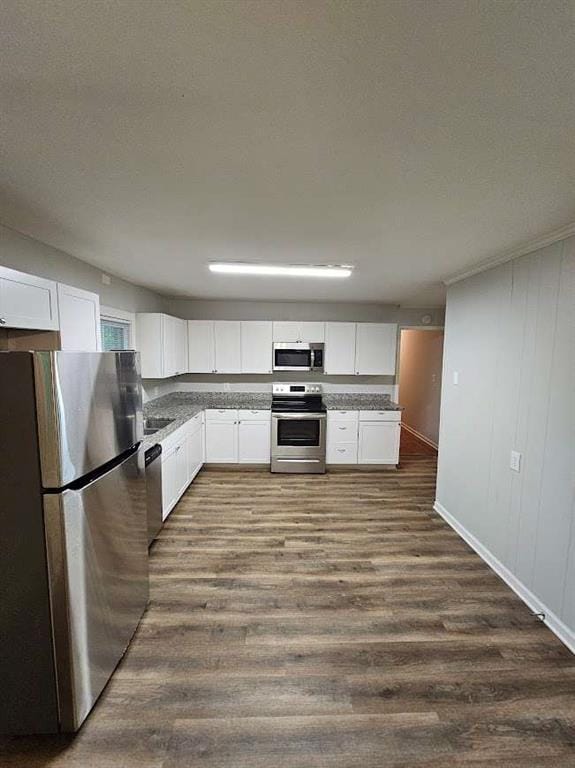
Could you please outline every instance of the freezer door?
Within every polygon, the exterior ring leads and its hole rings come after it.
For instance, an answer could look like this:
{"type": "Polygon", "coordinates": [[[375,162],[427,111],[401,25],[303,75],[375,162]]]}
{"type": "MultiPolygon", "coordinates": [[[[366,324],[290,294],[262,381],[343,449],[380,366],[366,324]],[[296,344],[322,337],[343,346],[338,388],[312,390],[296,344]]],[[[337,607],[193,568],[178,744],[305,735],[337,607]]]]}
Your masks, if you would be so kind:
{"type": "Polygon", "coordinates": [[[88,485],[79,490],[67,490],[58,494],[44,494],[44,519],[48,561],[49,585],[61,731],[76,731],[87,716],[125,651],[144,611],[148,597],[148,566],[146,492],[142,450],[140,450],[88,485]]]}
{"type": "Polygon", "coordinates": [[[79,353],[69,352],[34,352],[34,368],[39,440],[43,488],[61,488],[104,465],[140,441],[143,435],[141,384],[138,352],[79,353]]]}

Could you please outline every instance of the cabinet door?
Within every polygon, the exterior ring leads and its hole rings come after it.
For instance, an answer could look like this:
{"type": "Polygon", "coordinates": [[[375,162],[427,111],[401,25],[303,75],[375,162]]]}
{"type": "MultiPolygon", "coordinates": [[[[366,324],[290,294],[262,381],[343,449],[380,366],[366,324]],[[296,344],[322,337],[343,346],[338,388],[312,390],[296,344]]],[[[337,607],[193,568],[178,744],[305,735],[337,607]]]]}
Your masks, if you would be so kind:
{"type": "Polygon", "coordinates": [[[240,463],[259,463],[268,464],[270,461],[270,441],[271,425],[269,420],[260,422],[259,421],[240,421],[238,431],[238,451],[240,463]]]}
{"type": "Polygon", "coordinates": [[[141,374],[143,378],[161,378],[168,375],[164,373],[163,356],[163,341],[164,335],[163,330],[162,315],[159,313],[137,313],[137,344],[140,354],[141,374]]]}
{"type": "Polygon", "coordinates": [[[205,431],[206,447],[205,445],[206,462],[211,463],[238,463],[237,436],[238,427],[236,421],[206,421],[205,431]]]}
{"type": "Polygon", "coordinates": [[[356,330],[356,373],[367,375],[395,375],[396,369],[397,324],[367,323],[358,323],[356,330]]]}
{"type": "Polygon", "coordinates": [[[177,465],[177,446],[173,446],[162,458],[162,520],[165,520],[171,510],[176,502],[178,468],[177,465]]]}
{"type": "Polygon", "coordinates": [[[57,330],[59,326],[57,294],[57,283],[51,281],[4,267],[0,267],[0,325],[13,328],[25,328],[43,330],[57,330]]]}
{"type": "Polygon", "coordinates": [[[214,321],[214,327],[215,349],[215,373],[241,373],[240,339],[240,321],[214,321]]]}
{"type": "Polygon", "coordinates": [[[268,321],[242,321],[241,326],[241,373],[260,373],[265,374],[272,373],[272,323],[268,321]]]}
{"type": "Polygon", "coordinates": [[[213,373],[215,369],[214,342],[214,321],[194,320],[188,322],[188,371],[191,373],[213,373]]]}
{"type": "Polygon", "coordinates": [[[188,474],[190,482],[195,477],[202,465],[203,461],[203,446],[202,435],[203,431],[201,427],[195,431],[190,437],[189,450],[189,470],[188,474]]]}
{"type": "Polygon", "coordinates": [[[93,293],[58,283],[58,301],[60,325],[61,345],[62,350],[69,351],[99,351],[101,347],[100,326],[100,306],[98,294],[93,293]]]}
{"type": "Polygon", "coordinates": [[[303,342],[316,343],[324,342],[325,336],[325,322],[301,322],[299,333],[300,337],[299,340],[303,342]]]}
{"type": "Polygon", "coordinates": [[[189,470],[190,462],[190,435],[186,435],[184,439],[175,447],[176,457],[176,502],[181,496],[185,491],[191,479],[189,470]]]}
{"type": "Polygon", "coordinates": [[[359,439],[358,462],[362,464],[397,464],[399,460],[399,445],[400,425],[396,422],[360,422],[359,429],[359,439]]]}
{"type": "Polygon", "coordinates": [[[187,357],[188,353],[187,330],[187,321],[177,318],[173,318],[176,320],[175,329],[175,374],[182,374],[187,372],[188,368],[188,361],[187,357]]]}
{"type": "Polygon", "coordinates": [[[355,366],[356,344],[356,324],[349,322],[326,322],[325,347],[325,372],[328,374],[343,375],[350,374],[355,374],[356,370],[355,366]]]}
{"type": "Polygon", "coordinates": [[[300,340],[300,322],[284,321],[273,321],[273,341],[280,342],[294,342],[300,340]]]}
{"type": "Polygon", "coordinates": [[[163,342],[161,351],[162,357],[162,366],[163,376],[167,377],[175,375],[177,370],[177,319],[167,315],[163,315],[161,320],[163,331],[163,342]]]}

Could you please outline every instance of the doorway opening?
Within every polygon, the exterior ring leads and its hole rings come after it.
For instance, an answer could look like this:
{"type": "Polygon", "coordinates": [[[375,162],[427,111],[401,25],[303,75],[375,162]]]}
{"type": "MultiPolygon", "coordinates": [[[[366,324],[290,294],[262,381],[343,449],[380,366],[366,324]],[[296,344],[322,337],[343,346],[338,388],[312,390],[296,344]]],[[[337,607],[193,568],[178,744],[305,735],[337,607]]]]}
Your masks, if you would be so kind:
{"type": "Polygon", "coordinates": [[[437,455],[439,429],[444,331],[443,328],[405,328],[400,331],[398,393],[399,402],[403,407],[400,449],[400,456],[417,455],[437,455]]]}

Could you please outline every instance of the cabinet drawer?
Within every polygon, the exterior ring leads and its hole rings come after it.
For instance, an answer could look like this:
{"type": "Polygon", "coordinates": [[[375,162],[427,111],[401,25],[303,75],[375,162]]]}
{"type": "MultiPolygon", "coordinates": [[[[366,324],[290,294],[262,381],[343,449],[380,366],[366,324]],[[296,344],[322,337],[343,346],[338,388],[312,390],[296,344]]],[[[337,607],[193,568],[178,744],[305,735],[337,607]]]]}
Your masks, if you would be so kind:
{"type": "Polygon", "coordinates": [[[359,412],[355,410],[328,410],[328,421],[347,421],[358,422],[359,412]]]}
{"type": "Polygon", "coordinates": [[[192,417],[187,423],[186,421],[186,426],[190,435],[194,434],[202,427],[203,421],[203,412],[201,412],[192,417]]]}
{"type": "Polygon", "coordinates": [[[359,413],[359,418],[361,422],[370,421],[378,421],[397,422],[401,421],[401,411],[387,410],[383,410],[379,411],[375,410],[361,410],[359,413]]]}
{"type": "Polygon", "coordinates": [[[326,459],[328,464],[356,464],[358,459],[358,447],[357,442],[347,443],[341,442],[343,443],[335,443],[328,446],[326,459]]]}
{"type": "Polygon", "coordinates": [[[357,440],[357,423],[353,421],[339,421],[331,420],[328,422],[327,433],[327,438],[328,442],[353,442],[357,440]]]}
{"type": "Polygon", "coordinates": [[[238,413],[237,409],[206,409],[205,413],[206,417],[206,421],[233,421],[238,419],[238,413]]]}
{"type": "Polygon", "coordinates": [[[187,423],[179,427],[165,438],[160,441],[162,448],[162,462],[164,459],[166,454],[175,446],[182,443],[189,433],[187,423]]]}
{"type": "Polygon", "coordinates": [[[238,411],[240,421],[271,421],[271,410],[265,409],[242,409],[238,411]]]}

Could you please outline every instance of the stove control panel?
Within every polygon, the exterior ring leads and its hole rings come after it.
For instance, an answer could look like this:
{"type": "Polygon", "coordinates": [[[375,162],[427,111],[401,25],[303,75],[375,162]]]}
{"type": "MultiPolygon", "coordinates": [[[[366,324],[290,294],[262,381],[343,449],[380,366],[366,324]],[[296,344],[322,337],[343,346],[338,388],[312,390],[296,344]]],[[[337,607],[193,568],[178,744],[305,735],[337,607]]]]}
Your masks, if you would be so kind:
{"type": "Polygon", "coordinates": [[[274,383],[272,386],[272,395],[292,395],[296,396],[309,395],[322,395],[322,384],[308,384],[306,383],[302,384],[274,383]]]}

